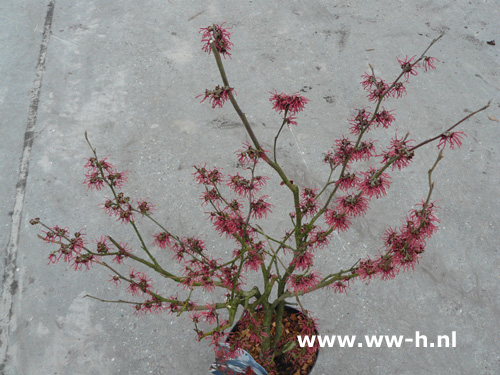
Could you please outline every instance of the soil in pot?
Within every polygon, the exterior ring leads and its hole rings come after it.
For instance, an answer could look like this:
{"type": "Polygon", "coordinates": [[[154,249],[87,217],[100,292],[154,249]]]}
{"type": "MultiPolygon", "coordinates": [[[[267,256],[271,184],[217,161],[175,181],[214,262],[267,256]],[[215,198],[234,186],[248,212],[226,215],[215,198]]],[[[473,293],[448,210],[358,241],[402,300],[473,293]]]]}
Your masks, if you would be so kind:
{"type": "MultiPolygon", "coordinates": [[[[308,318],[300,311],[286,305],[283,317],[283,333],[280,345],[285,345],[290,342],[296,342],[295,348],[275,359],[276,368],[272,369],[267,369],[265,364],[260,360],[261,346],[257,344],[251,339],[252,333],[249,328],[243,329],[240,321],[234,327],[228,340],[230,344],[239,341],[240,347],[246,351],[271,374],[280,375],[308,375],[314,366],[319,352],[319,345],[312,348],[300,348],[296,336],[304,334],[304,326],[308,324],[308,318]]],[[[255,320],[262,322],[264,318],[264,311],[256,311],[255,320]]],[[[271,336],[275,336],[275,322],[272,322],[271,336]]],[[[317,335],[317,331],[314,327],[313,334],[317,335]]]]}

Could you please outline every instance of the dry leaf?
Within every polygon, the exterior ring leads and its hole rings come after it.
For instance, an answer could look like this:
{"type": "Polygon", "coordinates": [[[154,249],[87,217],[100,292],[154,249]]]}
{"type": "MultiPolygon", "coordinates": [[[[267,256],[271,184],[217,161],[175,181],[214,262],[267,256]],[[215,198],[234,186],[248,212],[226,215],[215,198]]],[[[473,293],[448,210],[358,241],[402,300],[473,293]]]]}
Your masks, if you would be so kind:
{"type": "Polygon", "coordinates": [[[500,121],[496,118],[492,116],[488,116],[488,117],[491,121],[495,121],[498,122],[500,121]]]}

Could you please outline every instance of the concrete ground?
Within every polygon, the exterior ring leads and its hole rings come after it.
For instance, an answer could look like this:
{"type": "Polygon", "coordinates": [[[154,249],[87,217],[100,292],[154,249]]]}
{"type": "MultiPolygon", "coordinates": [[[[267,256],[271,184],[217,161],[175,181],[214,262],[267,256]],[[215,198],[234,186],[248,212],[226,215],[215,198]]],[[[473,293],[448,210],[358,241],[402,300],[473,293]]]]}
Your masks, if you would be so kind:
{"type": "MultiPolygon", "coordinates": [[[[392,334],[414,337],[416,330],[430,338],[456,332],[457,348],[416,348],[413,344],[398,348],[323,348],[313,374],[500,374],[500,304],[499,169],[500,67],[500,1],[262,1],[193,1],[3,0],[0,4],[0,145],[1,250],[0,367],[1,374],[206,374],[214,354],[206,343],[197,343],[188,318],[168,315],[136,317],[128,306],[102,303],[82,296],[90,294],[109,299],[130,298],[125,291],[107,282],[109,273],[98,270],[75,272],[64,264],[46,266],[50,247],[35,237],[39,230],[28,223],[35,216],[52,225],[68,226],[72,232],[83,229],[90,241],[104,233],[134,243],[129,229],[106,216],[98,206],[107,193],[88,191],[83,180],[85,158],[91,155],[83,135],[85,130],[100,154],[130,174],[126,192],[137,198],[149,197],[157,206],[156,217],[175,233],[202,236],[217,255],[233,251],[232,244],[219,238],[211,229],[199,204],[200,187],[192,182],[192,165],[204,163],[235,171],[234,151],[248,138],[230,106],[215,110],[195,97],[221,82],[212,57],[201,52],[199,28],[224,21],[232,28],[233,58],[224,62],[238,100],[263,144],[269,148],[280,123],[268,100],[270,91],[300,92],[311,101],[299,118],[299,126],[283,133],[278,149],[281,164],[298,185],[318,187],[326,177],[321,155],[347,130],[347,119],[368,103],[358,81],[371,62],[377,74],[389,79],[400,72],[396,58],[420,54],[434,37],[447,33],[429,53],[440,60],[437,70],[412,77],[406,97],[384,103],[398,117],[394,127],[418,142],[438,133],[491,100],[491,107],[462,125],[468,136],[460,150],[448,151],[434,174],[441,226],[416,269],[389,282],[353,283],[346,296],[322,290],[303,299],[319,320],[321,334],[357,335],[392,334]]],[[[389,196],[374,203],[372,212],[356,222],[350,233],[336,237],[331,247],[318,252],[317,266],[322,273],[348,267],[367,254],[377,255],[385,226],[398,225],[410,207],[427,194],[427,171],[436,157],[437,147],[430,145],[417,154],[411,168],[394,174],[389,196]]],[[[274,232],[286,225],[288,208],[277,204],[267,223],[274,232]]],[[[282,196],[283,187],[270,184],[266,193],[276,200],[282,196]]],[[[157,283],[158,290],[176,291],[174,287],[157,283]]],[[[154,229],[144,224],[144,232],[150,239],[154,229]]],[[[168,265],[170,257],[155,253],[168,265]]]]}

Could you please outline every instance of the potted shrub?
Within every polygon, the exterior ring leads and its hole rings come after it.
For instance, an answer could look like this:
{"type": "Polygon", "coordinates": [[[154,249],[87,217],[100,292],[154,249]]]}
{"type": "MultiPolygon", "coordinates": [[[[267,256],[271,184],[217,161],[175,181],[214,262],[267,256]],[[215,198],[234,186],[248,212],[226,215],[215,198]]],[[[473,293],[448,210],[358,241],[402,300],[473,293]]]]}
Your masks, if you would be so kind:
{"type": "Polygon", "coordinates": [[[238,171],[224,171],[217,167],[200,164],[194,167],[194,179],[201,187],[201,204],[206,207],[208,219],[232,252],[226,259],[214,258],[199,235],[176,234],[164,227],[155,214],[155,206],[150,200],[127,196],[122,189],[128,175],[98,154],[85,133],[91,152],[86,164],[85,182],[90,190],[108,189],[111,196],[102,203],[103,212],[130,228],[137,238],[137,244],[125,243],[106,234],[88,243],[84,233],[36,218],[30,221],[43,227],[40,239],[57,247],[49,254],[49,263],[67,262],[75,270],[101,267],[112,275],[109,281],[125,288],[135,299],[109,301],[95,296],[88,296],[103,301],[130,304],[137,314],[163,312],[186,316],[193,321],[198,340],[209,338],[215,350],[216,360],[210,369],[213,374],[308,374],[318,355],[318,345],[300,345],[297,338],[317,334],[316,320],[301,302],[301,296],[324,289],[334,293],[344,293],[355,280],[392,279],[400,272],[414,269],[425,249],[426,241],[435,234],[439,221],[436,215],[437,207],[432,195],[434,184],[432,176],[445,148],[459,148],[466,134],[456,128],[472,116],[488,108],[489,104],[448,126],[418,144],[408,134],[402,135],[390,131],[397,115],[382,104],[406,95],[406,83],[421,71],[433,70],[438,60],[426,53],[442,36],[437,37],[420,56],[397,59],[401,71],[394,79],[385,80],[377,76],[372,66],[362,77],[361,83],[370,104],[354,111],[345,134],[333,141],[332,149],[324,153],[325,177],[322,186],[300,186],[288,177],[286,166],[280,164],[277,146],[280,134],[287,127],[298,125],[299,114],[310,101],[298,93],[270,92],[270,105],[277,112],[279,121],[272,149],[265,149],[236,100],[236,90],[229,84],[221,57],[230,57],[231,44],[229,28],[215,24],[201,29],[203,50],[214,56],[221,78],[219,84],[198,96],[202,102],[207,101],[215,108],[231,103],[250,137],[236,152],[238,171]],[[418,152],[432,145],[437,146],[436,160],[427,173],[428,189],[398,226],[389,228],[382,234],[384,250],[327,274],[320,274],[314,267],[315,255],[332,244],[333,234],[347,231],[355,220],[368,210],[371,201],[388,195],[392,175],[409,166],[418,152]],[[272,187],[289,200],[289,211],[279,236],[265,228],[266,219],[273,207],[273,201],[262,191],[268,182],[278,182],[272,187]],[[390,133],[386,140],[376,144],[367,136],[374,127],[390,133]],[[152,238],[145,237],[140,229],[144,225],[156,226],[156,232],[152,238]],[[261,279],[254,285],[246,285],[246,275],[261,279]],[[151,274],[158,275],[165,285],[153,284],[151,274]],[[207,300],[200,300],[200,291],[214,295],[207,300]],[[177,268],[170,265],[172,257],[178,263],[177,268]]]}

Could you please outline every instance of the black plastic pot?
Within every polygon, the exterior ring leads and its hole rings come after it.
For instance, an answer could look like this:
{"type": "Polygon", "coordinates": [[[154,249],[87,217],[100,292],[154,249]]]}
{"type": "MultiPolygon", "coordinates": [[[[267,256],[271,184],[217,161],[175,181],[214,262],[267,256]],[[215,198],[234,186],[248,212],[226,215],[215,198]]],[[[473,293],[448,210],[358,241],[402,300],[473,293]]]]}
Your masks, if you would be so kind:
{"type": "MultiPolygon", "coordinates": [[[[252,369],[256,375],[266,375],[267,371],[258,364],[247,351],[242,350],[241,355],[238,355],[236,358],[227,360],[222,359],[225,353],[227,353],[229,345],[225,344],[219,347],[219,355],[216,356],[216,360],[210,369],[212,375],[229,375],[244,374],[248,367],[252,368],[252,369]]],[[[286,305],[285,308],[285,313],[284,317],[289,317],[295,314],[305,315],[301,311],[286,305]]],[[[237,332],[240,323],[238,321],[231,330],[231,334],[237,332]]],[[[312,375],[315,363],[319,354],[319,349],[314,363],[309,370],[308,375],[312,375]]],[[[290,370],[286,370],[286,375],[290,374],[290,370]]],[[[318,333],[317,329],[315,329],[316,336],[318,333]]]]}

